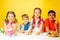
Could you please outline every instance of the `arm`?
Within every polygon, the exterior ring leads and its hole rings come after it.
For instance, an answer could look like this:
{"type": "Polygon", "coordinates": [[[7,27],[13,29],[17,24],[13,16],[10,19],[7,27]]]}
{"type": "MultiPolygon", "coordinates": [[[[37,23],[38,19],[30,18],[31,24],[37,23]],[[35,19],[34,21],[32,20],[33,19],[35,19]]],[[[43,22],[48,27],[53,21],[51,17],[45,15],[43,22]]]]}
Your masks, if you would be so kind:
{"type": "Polygon", "coordinates": [[[40,28],[39,33],[42,33],[43,32],[44,24],[42,21],[40,26],[39,30],[40,28]]]}
{"type": "Polygon", "coordinates": [[[3,23],[5,34],[7,31],[6,24],[4,20],[3,23]]]}
{"type": "Polygon", "coordinates": [[[30,26],[26,33],[30,35],[32,32],[32,23],[30,23],[30,26]]]}
{"type": "Polygon", "coordinates": [[[18,25],[16,23],[12,29],[12,33],[15,33],[17,29],[18,25]]]}
{"type": "Polygon", "coordinates": [[[30,21],[30,26],[26,33],[29,35],[31,34],[33,29],[32,26],[32,22],[33,20],[30,21]]]}
{"type": "Polygon", "coordinates": [[[39,30],[37,33],[37,35],[41,34],[43,32],[44,24],[45,23],[41,22],[39,30]]]}
{"type": "Polygon", "coordinates": [[[23,33],[24,33],[24,25],[20,25],[20,32],[23,33]]]}
{"type": "Polygon", "coordinates": [[[44,25],[46,32],[50,32],[49,27],[49,22],[46,20],[45,19],[44,25]]]}
{"type": "Polygon", "coordinates": [[[50,32],[49,27],[48,29],[48,25],[46,28],[46,32],[50,32]]]}

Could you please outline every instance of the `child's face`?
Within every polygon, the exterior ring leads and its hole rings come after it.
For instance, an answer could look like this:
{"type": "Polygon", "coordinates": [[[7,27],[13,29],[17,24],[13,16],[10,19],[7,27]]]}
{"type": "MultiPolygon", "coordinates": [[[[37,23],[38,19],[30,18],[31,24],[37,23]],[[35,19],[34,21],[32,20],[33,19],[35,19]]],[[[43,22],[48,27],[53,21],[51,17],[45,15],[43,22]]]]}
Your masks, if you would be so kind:
{"type": "Polygon", "coordinates": [[[29,20],[27,19],[29,18],[23,17],[22,19],[24,24],[27,24],[29,20]]]}
{"type": "Polygon", "coordinates": [[[50,13],[49,16],[49,17],[50,20],[54,20],[55,16],[54,17],[54,13],[50,13]]]}
{"type": "Polygon", "coordinates": [[[9,13],[7,19],[8,17],[9,22],[12,22],[14,19],[14,17],[12,13],[9,13]]]}
{"type": "Polygon", "coordinates": [[[36,9],[34,15],[36,16],[34,17],[40,18],[38,17],[42,14],[40,14],[40,10],[36,9]]]}

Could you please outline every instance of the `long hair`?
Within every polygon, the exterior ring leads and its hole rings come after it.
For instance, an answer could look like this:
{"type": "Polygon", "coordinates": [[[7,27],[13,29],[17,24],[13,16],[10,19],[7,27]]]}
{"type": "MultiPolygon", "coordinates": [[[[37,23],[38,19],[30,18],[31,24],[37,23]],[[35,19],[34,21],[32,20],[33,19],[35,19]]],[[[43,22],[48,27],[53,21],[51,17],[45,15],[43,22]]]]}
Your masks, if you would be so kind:
{"type": "MultiPolygon", "coordinates": [[[[39,10],[41,15],[41,11],[42,12],[40,8],[35,8],[34,11],[35,14],[35,10],[39,10]]],[[[34,15],[31,17],[34,18],[36,16],[34,15]]],[[[41,18],[41,16],[38,17],[41,18]]]]}
{"type": "MultiPolygon", "coordinates": [[[[33,20],[32,25],[35,26],[35,15],[33,15],[32,18],[33,20]]],[[[39,16],[38,27],[41,25],[39,25],[41,21],[43,21],[41,18],[41,16],[39,16]]],[[[35,14],[35,10],[39,10],[41,15],[41,9],[39,8],[35,8],[34,11],[35,14]]]]}
{"type": "Polygon", "coordinates": [[[13,14],[13,15],[15,19],[12,23],[16,23],[17,22],[15,13],[12,11],[8,11],[6,17],[5,21],[7,25],[9,23],[8,16],[10,13],[13,14]]]}

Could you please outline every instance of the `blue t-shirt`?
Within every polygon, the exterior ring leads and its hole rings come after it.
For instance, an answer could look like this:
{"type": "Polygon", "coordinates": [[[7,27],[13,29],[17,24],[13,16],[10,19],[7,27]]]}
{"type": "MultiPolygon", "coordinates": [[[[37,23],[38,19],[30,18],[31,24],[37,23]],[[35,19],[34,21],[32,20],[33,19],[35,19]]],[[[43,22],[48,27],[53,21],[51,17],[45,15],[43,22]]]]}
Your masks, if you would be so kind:
{"type": "MultiPolygon", "coordinates": [[[[24,31],[28,30],[30,25],[30,22],[28,22],[24,27],[24,31]]],[[[22,26],[21,24],[20,27],[20,31],[22,27],[22,26]]]]}

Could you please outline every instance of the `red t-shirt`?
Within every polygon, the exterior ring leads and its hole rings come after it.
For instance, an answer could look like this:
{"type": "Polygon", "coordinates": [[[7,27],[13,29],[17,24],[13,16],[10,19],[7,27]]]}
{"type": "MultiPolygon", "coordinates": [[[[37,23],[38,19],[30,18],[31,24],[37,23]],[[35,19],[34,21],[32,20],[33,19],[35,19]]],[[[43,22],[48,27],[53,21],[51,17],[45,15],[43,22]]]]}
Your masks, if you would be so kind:
{"type": "Polygon", "coordinates": [[[45,30],[46,32],[46,27],[48,27],[50,31],[51,30],[56,31],[55,22],[57,20],[52,21],[52,22],[48,19],[46,19],[45,22],[44,26],[45,28],[44,32],[45,30]]]}

